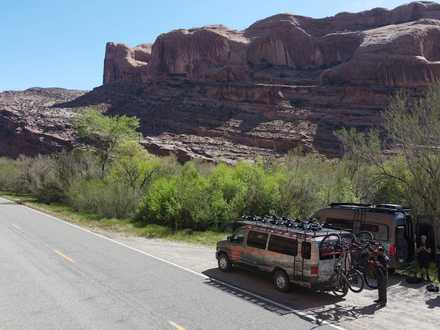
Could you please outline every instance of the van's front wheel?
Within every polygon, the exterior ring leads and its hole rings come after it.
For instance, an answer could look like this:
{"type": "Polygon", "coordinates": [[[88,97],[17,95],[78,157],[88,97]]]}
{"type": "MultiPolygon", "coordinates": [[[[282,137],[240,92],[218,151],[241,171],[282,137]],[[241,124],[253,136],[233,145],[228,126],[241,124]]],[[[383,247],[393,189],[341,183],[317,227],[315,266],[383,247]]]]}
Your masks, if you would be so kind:
{"type": "Polygon", "coordinates": [[[232,264],[229,259],[226,253],[220,253],[218,257],[218,267],[221,271],[226,272],[227,272],[231,271],[232,267],[232,264]]]}
{"type": "Polygon", "coordinates": [[[273,282],[275,287],[278,291],[285,292],[289,292],[291,287],[290,283],[289,278],[285,271],[281,270],[276,270],[273,277],[273,282]]]}

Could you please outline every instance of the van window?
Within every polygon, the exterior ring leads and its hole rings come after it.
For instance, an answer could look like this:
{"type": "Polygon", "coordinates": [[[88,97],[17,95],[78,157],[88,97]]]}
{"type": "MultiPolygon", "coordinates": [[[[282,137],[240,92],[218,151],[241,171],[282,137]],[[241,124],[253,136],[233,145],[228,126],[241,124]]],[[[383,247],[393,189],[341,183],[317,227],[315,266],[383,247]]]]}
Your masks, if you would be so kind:
{"type": "Polygon", "coordinates": [[[310,259],[311,257],[311,243],[309,242],[302,242],[301,252],[303,260],[304,259],[310,259]]]}
{"type": "Polygon", "coordinates": [[[284,237],[271,235],[269,243],[268,250],[279,253],[292,256],[297,256],[298,244],[297,240],[284,237]]]}
{"type": "Polygon", "coordinates": [[[264,233],[257,232],[253,231],[249,231],[247,241],[247,246],[261,249],[265,249],[268,236],[268,234],[264,233]]]}
{"type": "Polygon", "coordinates": [[[324,226],[326,228],[338,230],[343,230],[353,232],[354,223],[352,220],[336,219],[332,218],[328,218],[325,223],[324,226]]]}
{"type": "Polygon", "coordinates": [[[382,224],[378,224],[362,223],[360,226],[360,231],[366,231],[371,232],[376,240],[387,241],[389,240],[389,236],[388,232],[389,230],[387,225],[382,224]]]}
{"type": "Polygon", "coordinates": [[[238,229],[238,230],[234,232],[234,234],[230,236],[230,242],[233,243],[240,244],[244,241],[245,231],[244,229],[238,229]]]}

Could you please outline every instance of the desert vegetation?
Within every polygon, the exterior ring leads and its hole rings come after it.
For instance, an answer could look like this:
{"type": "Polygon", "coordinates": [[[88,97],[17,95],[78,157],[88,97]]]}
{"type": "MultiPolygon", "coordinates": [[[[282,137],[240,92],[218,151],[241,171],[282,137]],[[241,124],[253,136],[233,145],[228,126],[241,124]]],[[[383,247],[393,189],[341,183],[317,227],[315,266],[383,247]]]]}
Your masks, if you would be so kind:
{"type": "Polygon", "coordinates": [[[84,144],[73,150],[34,158],[0,159],[0,191],[29,194],[40,202],[66,205],[75,210],[110,219],[128,219],[138,226],[158,225],[172,231],[187,230],[221,230],[225,224],[245,214],[272,214],[303,218],[311,216],[319,208],[336,201],[357,202],[385,202],[400,203],[413,207],[416,213],[438,218],[440,210],[440,155],[438,151],[440,132],[440,87],[436,84],[423,100],[411,105],[404,95],[396,96],[390,108],[384,115],[385,128],[383,132],[360,133],[355,131],[341,131],[337,133],[345,146],[344,158],[330,160],[316,154],[305,154],[300,150],[291,151],[284,159],[259,159],[256,163],[240,162],[234,165],[205,163],[194,160],[181,165],[172,157],[157,157],[148,153],[139,143],[138,119],[127,117],[107,117],[94,110],[88,111],[79,117],[76,123],[77,133],[84,144]]]}

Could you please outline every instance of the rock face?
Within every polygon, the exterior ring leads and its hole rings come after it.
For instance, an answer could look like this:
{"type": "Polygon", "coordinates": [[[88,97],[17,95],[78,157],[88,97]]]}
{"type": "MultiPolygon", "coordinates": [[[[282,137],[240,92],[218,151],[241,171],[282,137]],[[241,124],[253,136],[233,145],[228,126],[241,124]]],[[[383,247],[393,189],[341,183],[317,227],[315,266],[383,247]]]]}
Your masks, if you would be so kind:
{"type": "Polygon", "coordinates": [[[104,81],[107,83],[111,83],[117,81],[131,81],[142,82],[142,75],[144,74],[151,59],[151,44],[144,44],[131,48],[128,47],[122,44],[108,43],[106,47],[105,59],[104,68],[105,66],[104,75],[104,81]]]}
{"type": "MultiPolygon", "coordinates": [[[[279,156],[299,146],[308,151],[333,156],[340,155],[340,147],[334,132],[342,127],[352,127],[362,130],[381,126],[381,112],[387,107],[391,95],[404,88],[411,96],[420,96],[432,82],[440,79],[440,3],[420,1],[391,10],[375,9],[359,13],[342,13],[332,17],[317,19],[287,14],[276,15],[257,22],[243,31],[236,31],[220,25],[191,29],[181,29],[160,35],[152,45],[146,44],[131,48],[122,44],[107,43],[104,66],[103,85],[83,95],[67,92],[69,96],[57,101],[57,105],[37,111],[40,121],[36,122],[23,110],[20,115],[10,111],[11,95],[0,94],[0,133],[6,128],[9,143],[0,143],[0,153],[18,154],[10,148],[11,141],[32,141],[22,147],[25,151],[36,152],[30,146],[34,143],[51,150],[73,138],[69,125],[70,115],[87,106],[99,106],[107,108],[109,114],[125,114],[140,117],[145,147],[158,155],[175,154],[182,160],[193,158],[232,161],[259,156],[279,156]],[[58,130],[50,131],[57,116],[66,117],[58,130]],[[21,126],[33,128],[25,136],[16,126],[17,121],[21,126]],[[44,142],[38,142],[41,136],[34,132],[44,132],[44,142]]],[[[27,99],[29,90],[19,96],[27,99]]],[[[26,103],[26,107],[34,108],[34,104],[26,103]]]]}
{"type": "Polygon", "coordinates": [[[36,155],[40,153],[49,153],[62,150],[64,148],[69,148],[74,140],[72,132],[71,119],[79,109],[69,109],[55,106],[55,104],[70,101],[86,93],[82,91],[67,90],[59,88],[51,88],[47,89],[39,88],[32,88],[21,92],[13,91],[8,91],[0,93],[0,156],[18,157],[20,154],[31,155],[36,155]]]}
{"type": "Polygon", "coordinates": [[[159,36],[153,45],[151,54],[146,49],[142,59],[135,56],[139,46],[131,49],[123,45],[108,44],[104,69],[104,84],[120,81],[142,82],[179,77],[197,81],[274,82],[292,85],[302,81],[303,77],[316,78],[317,70],[321,78],[321,82],[327,84],[354,84],[408,87],[426,85],[439,77],[440,39],[440,4],[422,1],[399,7],[393,10],[377,9],[355,14],[343,13],[325,19],[315,19],[287,14],[276,15],[257,22],[243,31],[234,31],[222,26],[211,26],[189,30],[181,29],[159,36]]]}

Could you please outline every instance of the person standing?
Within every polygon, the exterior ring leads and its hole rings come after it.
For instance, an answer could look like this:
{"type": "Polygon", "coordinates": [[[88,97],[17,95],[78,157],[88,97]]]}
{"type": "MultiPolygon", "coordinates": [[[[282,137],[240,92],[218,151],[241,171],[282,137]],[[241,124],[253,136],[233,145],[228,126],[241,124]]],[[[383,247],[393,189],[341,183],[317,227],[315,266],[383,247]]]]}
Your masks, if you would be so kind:
{"type": "Polygon", "coordinates": [[[427,242],[427,236],[423,235],[422,234],[420,244],[417,250],[418,263],[422,274],[422,280],[425,280],[425,274],[426,276],[426,280],[430,282],[431,281],[429,275],[429,267],[431,259],[431,248],[428,247],[427,242]]]}
{"type": "Polygon", "coordinates": [[[378,283],[378,299],[374,301],[382,307],[385,307],[387,303],[387,295],[388,273],[388,268],[389,258],[385,255],[383,245],[378,248],[375,264],[375,270],[376,276],[378,283]]]}
{"type": "Polygon", "coordinates": [[[440,243],[437,247],[436,256],[436,262],[437,274],[437,278],[440,283],[440,243]]]}

